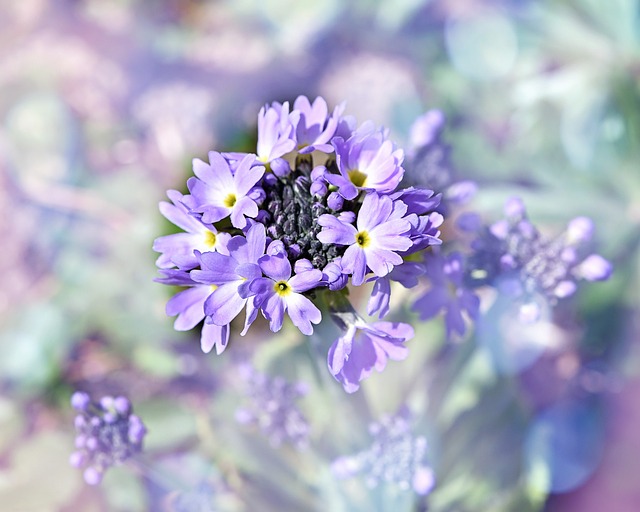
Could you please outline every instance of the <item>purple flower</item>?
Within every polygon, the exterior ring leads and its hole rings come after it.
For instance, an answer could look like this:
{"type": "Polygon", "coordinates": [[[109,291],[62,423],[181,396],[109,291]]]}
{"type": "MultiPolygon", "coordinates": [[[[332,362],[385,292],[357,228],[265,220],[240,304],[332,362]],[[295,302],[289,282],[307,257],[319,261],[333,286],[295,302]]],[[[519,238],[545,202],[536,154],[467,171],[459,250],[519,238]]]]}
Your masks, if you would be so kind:
{"type": "MultiPolygon", "coordinates": [[[[204,307],[206,300],[215,289],[215,285],[203,285],[193,281],[189,273],[183,270],[171,269],[160,270],[164,278],[155,279],[158,282],[174,286],[187,286],[188,288],[174,295],[168,302],[166,306],[166,312],[168,316],[178,315],[173,328],[179,331],[189,331],[205,318],[204,307]]],[[[204,353],[209,353],[215,345],[217,354],[221,354],[227,346],[229,338],[229,325],[219,326],[205,321],[201,331],[201,347],[204,353]]]]}
{"type": "Polygon", "coordinates": [[[453,333],[463,336],[466,329],[463,317],[463,311],[472,320],[476,319],[479,307],[479,298],[465,287],[463,283],[465,269],[463,263],[463,259],[460,253],[454,252],[447,256],[433,253],[427,254],[425,258],[425,264],[426,274],[430,281],[431,287],[428,292],[419,298],[414,304],[412,309],[419,313],[421,320],[428,320],[444,310],[447,336],[450,339],[453,333]]]}
{"type": "Polygon", "coordinates": [[[435,478],[433,470],[426,464],[427,444],[426,438],[422,436],[415,436],[411,430],[408,411],[404,410],[398,414],[391,416],[383,416],[379,422],[370,424],[369,431],[373,439],[370,448],[354,455],[340,457],[332,463],[332,472],[339,478],[347,478],[362,474],[368,487],[374,488],[381,484],[392,484],[404,491],[411,489],[418,494],[425,495],[431,492],[435,484],[435,478]]]}
{"type": "Polygon", "coordinates": [[[327,174],[326,179],[333,185],[338,186],[340,195],[349,200],[356,198],[359,190],[373,190],[383,193],[390,193],[394,191],[402,179],[404,171],[401,165],[404,157],[402,149],[396,149],[391,141],[386,138],[386,133],[381,129],[376,130],[372,122],[364,123],[347,141],[339,137],[335,137],[332,142],[336,152],[338,169],[341,175],[327,174]]]}
{"type": "Polygon", "coordinates": [[[436,143],[444,127],[446,120],[444,113],[436,109],[428,111],[422,115],[415,119],[410,129],[410,147],[417,149],[436,143]]]}
{"type": "Polygon", "coordinates": [[[122,463],[141,451],[146,429],[140,418],[132,413],[131,403],[124,397],[117,397],[105,396],[97,403],[91,402],[89,396],[83,392],[75,392],[71,399],[72,406],[79,412],[74,421],[77,436],[75,442],[76,451],[70,455],[70,464],[77,468],[84,468],[84,479],[90,485],[97,485],[102,479],[104,473],[111,466],[122,463]]]}
{"type": "Polygon", "coordinates": [[[201,252],[212,251],[226,252],[226,245],[231,236],[227,233],[218,232],[212,224],[203,224],[200,220],[189,214],[189,209],[183,204],[184,196],[176,190],[170,190],[166,193],[173,203],[161,202],[159,206],[162,214],[174,224],[183,229],[186,233],[177,233],[157,238],[153,245],[153,250],[162,253],[155,262],[159,268],[170,268],[176,266],[188,269],[195,268],[198,264],[194,251],[197,250],[201,252]]]}
{"type": "Polygon", "coordinates": [[[202,214],[202,221],[206,223],[213,223],[230,216],[232,225],[236,228],[242,229],[247,225],[246,217],[256,217],[258,213],[258,207],[255,201],[248,194],[264,174],[264,166],[253,166],[255,159],[255,155],[246,155],[238,165],[233,174],[226,159],[219,153],[212,151],[209,155],[210,165],[196,158],[193,162],[193,170],[197,177],[193,177],[188,180],[187,184],[191,194],[191,198],[185,198],[192,212],[202,214]]]}
{"type": "Polygon", "coordinates": [[[317,221],[323,228],[317,236],[322,243],[349,246],[342,257],[341,264],[344,271],[352,275],[353,284],[357,286],[362,285],[368,267],[378,278],[387,275],[395,265],[400,265],[403,260],[395,251],[406,251],[413,243],[407,235],[411,228],[409,220],[403,217],[407,209],[406,205],[399,201],[392,201],[389,197],[371,193],[365,197],[357,217],[356,227],[330,214],[322,215],[317,221]]]}
{"type": "Polygon", "coordinates": [[[306,154],[315,151],[321,151],[326,153],[330,153],[334,151],[333,146],[329,143],[335,132],[338,125],[338,121],[344,110],[344,104],[335,107],[333,114],[329,117],[326,101],[321,97],[317,97],[312,105],[306,96],[299,96],[294,103],[294,111],[299,116],[296,125],[296,135],[298,148],[300,154],[306,154]]]}
{"type": "Polygon", "coordinates": [[[247,300],[250,294],[249,287],[251,282],[262,275],[260,268],[257,263],[264,253],[266,241],[265,227],[257,222],[248,231],[246,237],[240,235],[232,237],[228,244],[229,256],[218,253],[206,253],[199,255],[201,270],[192,270],[190,274],[194,281],[208,285],[213,285],[217,288],[209,295],[204,304],[204,312],[207,316],[207,320],[218,326],[228,326],[246,305],[247,313],[243,335],[255,318],[256,314],[253,300],[247,300]]]}
{"type": "Polygon", "coordinates": [[[402,360],[407,356],[408,350],[403,344],[414,336],[414,331],[412,327],[403,323],[378,322],[368,325],[361,320],[349,325],[345,334],[336,340],[329,349],[328,356],[328,366],[331,373],[343,386],[346,392],[353,393],[359,389],[360,382],[371,374],[374,369],[380,372],[385,368],[387,359],[402,360]]]}
{"type": "Polygon", "coordinates": [[[270,329],[274,332],[281,330],[285,311],[286,311],[294,324],[303,334],[310,335],[314,332],[312,324],[318,324],[322,319],[320,310],[306,297],[302,293],[318,286],[323,276],[321,271],[305,264],[304,260],[299,260],[296,265],[296,275],[292,276],[292,270],[291,265],[285,253],[280,251],[273,254],[270,253],[260,258],[259,263],[261,270],[268,277],[263,277],[253,280],[250,285],[251,292],[256,295],[256,303],[270,323],[270,329]]]}
{"type": "Polygon", "coordinates": [[[296,147],[295,136],[295,128],[290,117],[289,110],[289,102],[282,104],[275,102],[270,107],[266,105],[261,108],[258,118],[257,160],[266,164],[292,151],[296,147]]]}

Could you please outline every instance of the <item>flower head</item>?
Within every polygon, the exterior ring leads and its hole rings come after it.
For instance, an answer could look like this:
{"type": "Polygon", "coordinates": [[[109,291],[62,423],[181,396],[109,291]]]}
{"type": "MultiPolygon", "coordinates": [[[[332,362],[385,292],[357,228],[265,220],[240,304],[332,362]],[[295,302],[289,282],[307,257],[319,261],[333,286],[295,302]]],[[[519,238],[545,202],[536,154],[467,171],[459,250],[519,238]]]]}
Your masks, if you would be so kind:
{"type": "Polygon", "coordinates": [[[380,372],[385,368],[388,359],[399,360],[405,359],[409,351],[403,344],[414,336],[414,331],[412,327],[403,323],[379,322],[368,325],[358,317],[348,325],[346,332],[333,343],[328,354],[328,365],[330,373],[340,382],[348,393],[352,393],[358,390],[361,381],[370,376],[374,369],[380,372]]]}
{"type": "Polygon", "coordinates": [[[87,394],[83,392],[75,392],[71,399],[71,404],[79,413],[75,419],[75,426],[77,435],[75,445],[77,450],[71,455],[70,460],[71,465],[78,468],[84,468],[84,479],[88,484],[93,485],[100,483],[105,472],[111,466],[122,463],[141,451],[146,429],[140,418],[132,413],[131,403],[124,397],[117,397],[105,396],[98,402],[92,402],[87,394]]]}
{"type": "Polygon", "coordinates": [[[392,142],[387,139],[386,132],[381,129],[376,129],[373,123],[369,122],[364,124],[353,133],[347,140],[337,137],[332,141],[336,153],[339,175],[331,175],[327,177],[328,181],[339,188],[340,194],[346,199],[354,199],[357,195],[359,190],[374,190],[381,193],[391,193],[396,189],[402,179],[404,171],[401,165],[404,157],[403,150],[395,148],[392,142]]]}
{"type": "Polygon", "coordinates": [[[598,281],[608,279],[612,271],[612,265],[600,255],[590,253],[588,246],[593,233],[593,223],[589,218],[581,217],[571,220],[566,231],[554,238],[543,237],[535,226],[528,220],[524,205],[519,198],[510,198],[505,205],[505,218],[479,230],[479,234],[472,244],[473,251],[469,259],[466,279],[472,286],[493,285],[519,302],[523,321],[535,321],[539,318],[540,305],[537,301],[543,298],[551,304],[574,294],[579,280],[598,281]]]}
{"type": "MultiPolygon", "coordinates": [[[[343,288],[363,285],[369,273],[376,279],[370,310],[384,316],[389,310],[390,280],[412,287],[421,267],[405,259],[431,245],[438,245],[442,216],[434,211],[442,197],[430,190],[413,187],[398,189],[402,176],[403,150],[395,148],[386,131],[366,122],[356,131],[354,119],[342,115],[344,105],[337,106],[331,115],[324,99],[299,96],[290,112],[288,103],[267,105],[258,114],[258,142],[255,154],[209,152],[209,164],[194,160],[194,176],[188,180],[189,195],[169,194],[174,204],[161,206],[164,214],[187,232],[157,239],[154,247],[163,254],[158,261],[162,276],[159,282],[187,287],[168,302],[167,313],[177,316],[175,328],[187,329],[204,320],[201,343],[204,351],[222,352],[228,344],[231,322],[246,309],[244,335],[261,311],[273,332],[281,330],[287,316],[303,334],[310,335],[323,316],[315,301],[344,296],[343,288]]],[[[402,344],[411,334],[407,325],[379,323],[369,327],[361,321],[332,348],[332,371],[351,389],[375,367],[381,370],[387,358],[400,358],[405,352],[402,344]],[[353,353],[367,355],[360,364],[355,355],[348,359],[353,346],[353,353]]]]}
{"type": "Polygon", "coordinates": [[[409,250],[413,243],[408,235],[411,225],[408,219],[403,217],[408,207],[403,203],[372,192],[365,197],[357,217],[356,225],[332,215],[322,215],[317,222],[324,228],[317,236],[321,242],[348,246],[341,260],[343,270],[352,275],[353,283],[357,286],[363,283],[368,268],[377,276],[381,277],[387,275],[395,265],[400,265],[403,260],[396,252],[409,250]]]}
{"type": "Polygon", "coordinates": [[[192,177],[187,182],[191,195],[188,199],[191,211],[200,214],[203,222],[208,223],[215,223],[230,216],[232,225],[236,228],[243,228],[247,225],[246,217],[255,218],[258,213],[258,207],[254,199],[249,196],[249,192],[260,179],[264,173],[264,166],[254,166],[255,155],[246,155],[239,164],[233,173],[228,163],[221,154],[211,151],[209,155],[210,164],[194,158],[193,167],[196,177],[192,177]]]}

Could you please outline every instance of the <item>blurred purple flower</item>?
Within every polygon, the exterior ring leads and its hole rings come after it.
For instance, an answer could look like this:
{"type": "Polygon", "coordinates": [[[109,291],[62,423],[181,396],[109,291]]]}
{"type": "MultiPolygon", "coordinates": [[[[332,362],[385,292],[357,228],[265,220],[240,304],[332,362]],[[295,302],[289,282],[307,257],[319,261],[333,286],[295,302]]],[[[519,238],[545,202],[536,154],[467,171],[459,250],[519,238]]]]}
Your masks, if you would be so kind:
{"type": "Polygon", "coordinates": [[[430,289],[415,302],[412,309],[417,312],[422,320],[428,320],[444,310],[447,337],[450,338],[454,332],[462,337],[466,330],[463,313],[472,321],[476,319],[479,307],[479,299],[471,290],[466,288],[463,281],[465,269],[462,254],[455,252],[445,256],[434,253],[427,254],[424,261],[425,272],[430,282],[430,289]]]}
{"type": "Polygon", "coordinates": [[[76,436],[75,445],[77,450],[70,455],[70,464],[75,467],[84,469],[84,479],[90,485],[97,485],[101,480],[106,470],[113,465],[120,464],[142,451],[142,444],[146,432],[146,428],[140,418],[132,413],[131,403],[124,397],[116,397],[106,396],[96,403],[92,402],[87,394],[83,392],[75,392],[71,399],[71,404],[79,413],[75,419],[76,436]]]}
{"type": "Polygon", "coordinates": [[[332,471],[335,476],[341,479],[349,478],[359,475],[364,476],[367,487],[374,488],[381,484],[392,484],[404,491],[411,489],[419,495],[425,495],[431,492],[435,484],[435,476],[433,470],[426,464],[427,440],[422,436],[414,436],[411,430],[408,411],[404,410],[394,416],[383,416],[380,421],[369,426],[369,431],[373,439],[371,447],[354,455],[340,457],[332,463],[332,471]]]}
{"type": "Polygon", "coordinates": [[[299,449],[306,447],[308,442],[309,428],[308,422],[296,404],[297,400],[307,394],[307,386],[302,382],[290,383],[280,376],[270,377],[257,371],[251,365],[242,365],[240,374],[246,388],[245,394],[249,402],[247,406],[236,409],[235,417],[239,424],[256,426],[274,447],[288,442],[299,449]]]}

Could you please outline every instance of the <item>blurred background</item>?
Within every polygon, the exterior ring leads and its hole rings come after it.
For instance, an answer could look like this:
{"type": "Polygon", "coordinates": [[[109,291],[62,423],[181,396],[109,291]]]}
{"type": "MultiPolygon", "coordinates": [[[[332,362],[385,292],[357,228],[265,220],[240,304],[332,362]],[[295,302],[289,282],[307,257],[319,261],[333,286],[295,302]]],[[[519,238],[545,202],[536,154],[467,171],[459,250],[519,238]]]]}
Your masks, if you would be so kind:
{"type": "MultiPolygon", "coordinates": [[[[0,3],[0,232],[4,269],[0,289],[0,509],[6,511],[284,510],[591,511],[640,511],[640,3],[636,0],[381,0],[290,2],[283,0],[23,0],[0,3]],[[168,188],[183,189],[194,157],[204,159],[209,150],[251,151],[259,108],[264,102],[292,100],[300,94],[325,96],[331,107],[346,99],[348,113],[386,125],[402,147],[414,118],[434,107],[447,114],[446,138],[458,178],[475,180],[480,188],[470,207],[489,220],[497,219],[507,196],[522,196],[532,221],[547,233],[559,233],[570,219],[583,214],[595,220],[598,251],[616,265],[610,282],[584,286],[527,349],[526,363],[499,365],[473,336],[453,346],[444,344],[441,321],[417,324],[408,359],[371,378],[356,395],[346,395],[308,348],[309,342],[292,330],[237,339],[223,356],[201,354],[198,332],[176,333],[163,308],[172,291],[152,281],[156,277],[152,239],[172,231],[156,207],[168,188]],[[330,472],[331,460],[369,446],[368,424],[409,406],[418,429],[426,438],[438,485],[428,498],[379,486],[371,492],[361,480],[338,481],[330,472]],[[69,396],[78,388],[95,396],[126,393],[149,429],[145,452],[135,466],[113,468],[99,487],[88,487],[68,461],[75,440],[69,396]],[[275,447],[256,429],[236,423],[235,407],[251,400],[241,378],[247,364],[266,374],[306,383],[309,392],[297,402],[310,426],[308,448],[275,447]]],[[[328,327],[317,338],[334,336],[328,327]]]]}

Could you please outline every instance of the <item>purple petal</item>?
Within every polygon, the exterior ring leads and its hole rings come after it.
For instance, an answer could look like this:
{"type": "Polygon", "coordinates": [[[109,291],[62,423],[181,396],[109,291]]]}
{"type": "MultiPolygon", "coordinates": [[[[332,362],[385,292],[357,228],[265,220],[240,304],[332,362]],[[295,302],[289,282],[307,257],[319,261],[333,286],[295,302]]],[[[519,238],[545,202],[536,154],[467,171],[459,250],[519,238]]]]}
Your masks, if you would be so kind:
{"type": "Polygon", "coordinates": [[[368,302],[367,309],[367,314],[371,316],[378,314],[381,319],[389,313],[390,294],[391,292],[389,278],[385,277],[382,277],[375,280],[371,296],[368,302]]]}
{"type": "Polygon", "coordinates": [[[264,274],[276,281],[288,281],[291,276],[291,265],[287,258],[283,253],[272,255],[267,255],[260,258],[258,262],[264,274]]]}
{"type": "Polygon", "coordinates": [[[219,356],[225,349],[229,341],[230,325],[220,326],[215,324],[205,323],[203,326],[201,334],[201,348],[204,353],[209,353],[215,345],[216,349],[216,352],[219,356]]]}
{"type": "Polygon", "coordinates": [[[355,286],[360,286],[364,281],[364,277],[366,273],[367,266],[366,263],[365,252],[362,248],[355,244],[347,248],[342,258],[342,268],[348,273],[352,274],[352,281],[355,286]]]}
{"type": "Polygon", "coordinates": [[[228,325],[240,313],[246,302],[238,293],[238,287],[242,280],[237,282],[225,284],[217,288],[208,298],[205,303],[204,309],[205,313],[211,320],[215,324],[221,326],[228,325]]]}
{"type": "Polygon", "coordinates": [[[231,215],[230,216],[232,225],[236,228],[243,229],[247,223],[246,217],[255,218],[258,214],[258,207],[254,200],[247,196],[245,196],[238,199],[231,211],[231,215]]]}
{"type": "Polygon", "coordinates": [[[323,214],[318,219],[318,224],[324,228],[317,234],[318,240],[325,244],[350,245],[354,243],[357,232],[356,228],[350,224],[346,224],[331,214],[323,214]]]}
{"type": "Polygon", "coordinates": [[[315,269],[314,270],[310,270],[299,273],[290,278],[288,282],[294,292],[299,293],[309,290],[318,286],[322,278],[322,271],[315,269]]]}
{"type": "Polygon", "coordinates": [[[313,328],[312,324],[319,324],[322,318],[320,310],[307,298],[302,295],[297,293],[293,293],[286,298],[287,311],[293,323],[303,334],[308,335],[313,334],[313,328]]]}
{"type": "Polygon", "coordinates": [[[168,316],[178,316],[174,324],[175,329],[181,331],[189,330],[202,321],[205,315],[204,310],[204,302],[211,292],[210,286],[194,286],[176,294],[169,300],[166,306],[166,311],[168,316]]]}

